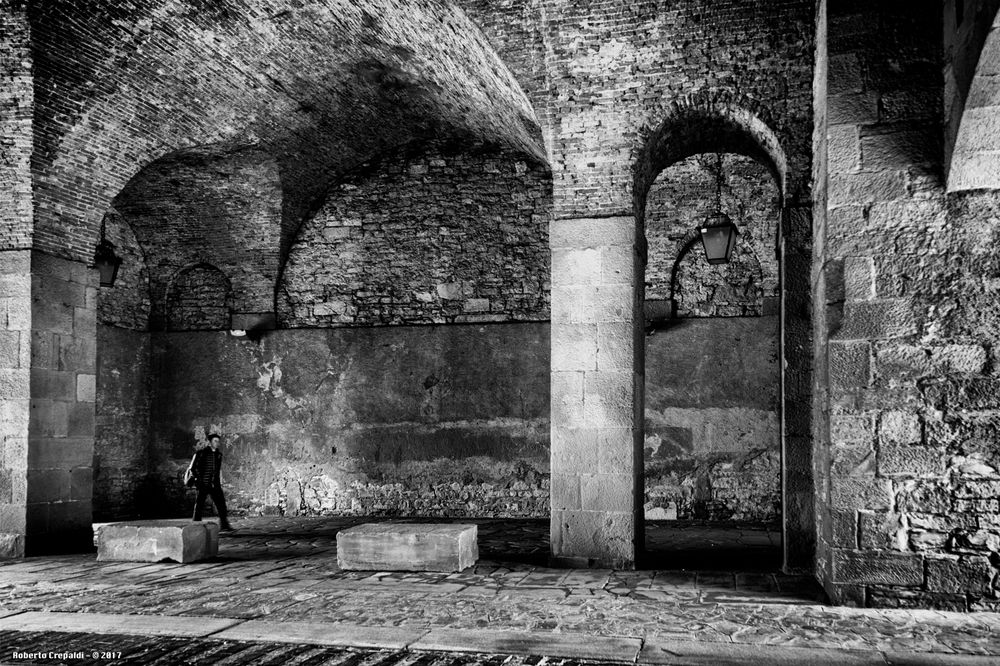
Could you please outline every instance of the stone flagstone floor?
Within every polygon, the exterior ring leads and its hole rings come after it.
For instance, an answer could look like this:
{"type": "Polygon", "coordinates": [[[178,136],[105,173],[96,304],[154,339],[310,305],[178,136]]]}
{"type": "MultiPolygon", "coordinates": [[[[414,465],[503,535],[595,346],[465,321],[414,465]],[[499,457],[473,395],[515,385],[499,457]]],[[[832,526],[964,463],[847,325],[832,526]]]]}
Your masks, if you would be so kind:
{"type": "Polygon", "coordinates": [[[649,561],[672,567],[685,561],[680,551],[700,544],[704,562],[748,565],[741,571],[687,571],[662,568],[631,571],[550,569],[546,566],[548,521],[473,521],[480,525],[480,561],[476,567],[457,574],[341,571],[336,565],[336,532],[363,519],[279,518],[237,519],[237,533],[223,536],[218,559],[188,565],[97,562],[93,553],[0,562],[0,617],[33,611],[225,618],[283,623],[329,623],[377,628],[530,632],[539,637],[625,637],[647,641],[684,641],[725,645],[806,647],[824,649],[995,656],[1000,664],[1000,614],[842,608],[825,605],[820,590],[809,578],[767,572],[777,555],[778,537],[767,530],[735,526],[722,531],[699,525],[651,526],[649,561]]]}

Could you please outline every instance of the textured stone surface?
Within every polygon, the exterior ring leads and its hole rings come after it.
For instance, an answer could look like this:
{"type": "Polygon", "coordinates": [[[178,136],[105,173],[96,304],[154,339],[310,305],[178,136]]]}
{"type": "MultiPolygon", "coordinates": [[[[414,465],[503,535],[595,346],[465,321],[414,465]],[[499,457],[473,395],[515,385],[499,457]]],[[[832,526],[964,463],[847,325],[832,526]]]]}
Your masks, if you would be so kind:
{"type": "Polygon", "coordinates": [[[474,565],[478,559],[477,526],[473,524],[374,523],[368,523],[337,532],[337,560],[339,568],[347,570],[359,570],[390,571],[394,570],[458,572],[474,565]]]}
{"type": "Polygon", "coordinates": [[[124,561],[159,562],[167,560],[179,563],[187,563],[214,557],[218,554],[218,524],[209,521],[195,522],[184,520],[136,521],[104,524],[96,529],[96,538],[99,561],[124,561]]]}

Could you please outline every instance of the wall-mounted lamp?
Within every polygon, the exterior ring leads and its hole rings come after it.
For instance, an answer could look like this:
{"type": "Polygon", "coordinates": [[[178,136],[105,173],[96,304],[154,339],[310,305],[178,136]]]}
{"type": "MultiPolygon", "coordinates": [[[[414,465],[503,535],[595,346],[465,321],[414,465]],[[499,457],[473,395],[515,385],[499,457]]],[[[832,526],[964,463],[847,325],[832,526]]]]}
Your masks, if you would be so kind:
{"type": "Polygon", "coordinates": [[[109,287],[114,285],[119,267],[122,262],[122,258],[117,256],[114,251],[114,245],[105,238],[105,222],[102,218],[101,227],[101,238],[96,248],[94,258],[94,266],[99,270],[100,285],[109,287]]]}
{"type": "Polygon", "coordinates": [[[708,263],[714,265],[728,263],[738,234],[738,229],[728,216],[721,210],[722,164],[722,154],[717,152],[716,189],[716,200],[715,211],[706,218],[705,222],[700,228],[700,234],[708,263]]]}

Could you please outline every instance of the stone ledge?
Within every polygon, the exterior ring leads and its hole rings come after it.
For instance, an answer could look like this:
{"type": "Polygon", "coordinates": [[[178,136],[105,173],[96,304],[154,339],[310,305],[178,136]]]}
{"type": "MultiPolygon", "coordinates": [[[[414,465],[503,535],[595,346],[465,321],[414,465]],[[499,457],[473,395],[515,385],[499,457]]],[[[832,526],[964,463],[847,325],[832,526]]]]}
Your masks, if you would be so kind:
{"type": "Polygon", "coordinates": [[[477,526],[472,524],[402,523],[385,522],[363,524],[337,533],[337,555],[339,568],[347,570],[392,570],[457,572],[474,565],[478,558],[477,526]]]}
{"type": "Polygon", "coordinates": [[[106,524],[95,527],[95,539],[98,550],[97,561],[126,561],[157,562],[168,560],[180,563],[192,562],[216,556],[218,552],[219,536],[219,526],[213,522],[197,522],[181,519],[173,520],[132,521],[106,524]]]}

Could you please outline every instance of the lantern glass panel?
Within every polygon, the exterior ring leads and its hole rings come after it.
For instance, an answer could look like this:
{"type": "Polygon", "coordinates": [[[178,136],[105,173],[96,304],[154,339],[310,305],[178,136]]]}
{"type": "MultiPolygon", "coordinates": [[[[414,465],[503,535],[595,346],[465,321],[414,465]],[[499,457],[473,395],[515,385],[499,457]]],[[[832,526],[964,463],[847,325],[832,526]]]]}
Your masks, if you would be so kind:
{"type": "Polygon", "coordinates": [[[701,227],[701,236],[708,263],[713,265],[727,263],[730,259],[732,250],[735,244],[735,238],[737,233],[735,225],[730,222],[724,224],[705,227],[701,227]]]}

